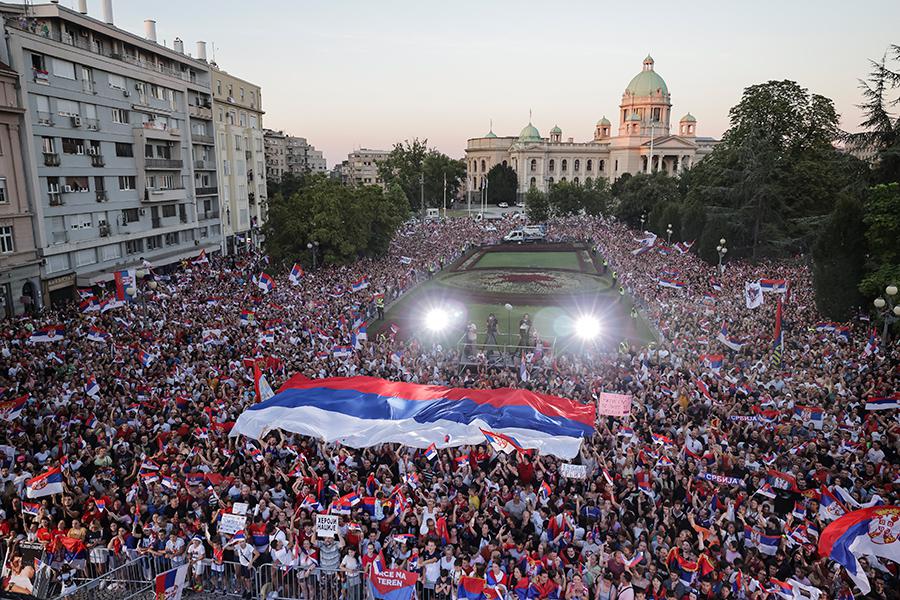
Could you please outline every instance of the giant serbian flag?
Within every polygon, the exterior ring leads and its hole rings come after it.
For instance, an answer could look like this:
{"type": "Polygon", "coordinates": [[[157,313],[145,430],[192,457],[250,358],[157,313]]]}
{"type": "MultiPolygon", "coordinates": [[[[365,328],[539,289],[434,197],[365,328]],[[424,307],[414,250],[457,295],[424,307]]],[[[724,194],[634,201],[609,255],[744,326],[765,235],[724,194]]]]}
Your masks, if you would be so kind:
{"type": "Polygon", "coordinates": [[[850,512],[833,521],[822,531],[818,544],[819,554],[830,558],[845,568],[849,576],[864,594],[868,594],[870,590],[868,579],[858,559],[863,556],[885,558],[900,564],[900,506],[875,506],[850,512]]]}
{"type": "Polygon", "coordinates": [[[396,382],[370,377],[346,377],[310,379],[298,374],[286,382],[274,397],[250,407],[239,417],[230,434],[260,439],[270,430],[277,428],[359,448],[390,442],[426,449],[433,443],[439,448],[484,443],[483,428],[511,436],[527,449],[534,449],[568,459],[576,456],[583,438],[593,434],[596,406],[520,389],[477,390],[396,382]]]}
{"type": "Polygon", "coordinates": [[[409,600],[413,595],[415,591],[415,587],[418,577],[416,573],[403,570],[387,570],[385,571],[373,571],[369,579],[371,590],[373,597],[379,600],[409,600]]]}

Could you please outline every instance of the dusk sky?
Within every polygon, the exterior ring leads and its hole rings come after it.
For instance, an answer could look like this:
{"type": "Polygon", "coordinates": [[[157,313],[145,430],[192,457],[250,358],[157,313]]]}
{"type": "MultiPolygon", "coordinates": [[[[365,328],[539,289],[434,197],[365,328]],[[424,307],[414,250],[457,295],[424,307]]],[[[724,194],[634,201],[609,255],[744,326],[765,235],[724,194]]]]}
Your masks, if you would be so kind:
{"type": "MultiPolygon", "coordinates": [[[[177,35],[193,53],[196,40],[206,40],[220,68],[263,86],[264,126],[304,137],[325,152],[329,168],[358,147],[389,149],[395,141],[419,136],[454,157],[462,157],[467,138],[486,134],[491,118],[497,135],[517,135],[533,110],[533,122],[544,136],[555,123],[578,142],[591,138],[595,122],[606,114],[614,123],[621,94],[649,51],[672,96],[674,116],[690,112],[699,120],[698,134],[719,136],[727,126],[727,110],[738,100],[745,85],[786,77],[833,99],[847,129],[854,130],[859,122],[857,79],[867,74],[867,59],[881,57],[889,43],[900,43],[900,1],[874,0],[851,6],[841,1],[645,2],[417,1],[320,2],[291,0],[236,2],[217,0],[113,0],[116,25],[141,34],[145,17],[157,19],[158,39],[170,46],[177,35]]],[[[90,15],[100,16],[100,0],[89,0],[90,15]]]]}

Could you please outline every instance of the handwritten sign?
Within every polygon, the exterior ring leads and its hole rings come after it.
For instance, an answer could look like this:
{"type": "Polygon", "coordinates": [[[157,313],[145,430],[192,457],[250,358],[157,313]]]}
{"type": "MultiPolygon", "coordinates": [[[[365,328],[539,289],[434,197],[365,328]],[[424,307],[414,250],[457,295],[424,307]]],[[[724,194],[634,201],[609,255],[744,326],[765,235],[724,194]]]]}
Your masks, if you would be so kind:
{"type": "Polygon", "coordinates": [[[587,465],[578,465],[566,463],[560,464],[560,476],[571,479],[587,479],[587,465]]]}
{"type": "Polygon", "coordinates": [[[247,503],[241,502],[234,502],[232,509],[234,514],[241,515],[246,515],[249,507],[247,503]]]}
{"type": "Polygon", "coordinates": [[[318,536],[329,537],[336,537],[338,531],[339,517],[336,515],[320,515],[322,514],[316,516],[316,532],[318,536]]]}
{"type": "Polygon", "coordinates": [[[246,517],[242,515],[230,514],[223,514],[218,528],[220,533],[229,534],[233,534],[245,528],[246,522],[246,517]]]}
{"type": "Polygon", "coordinates": [[[598,414],[607,416],[620,417],[630,415],[632,400],[632,395],[608,393],[604,392],[598,396],[598,414]]]}

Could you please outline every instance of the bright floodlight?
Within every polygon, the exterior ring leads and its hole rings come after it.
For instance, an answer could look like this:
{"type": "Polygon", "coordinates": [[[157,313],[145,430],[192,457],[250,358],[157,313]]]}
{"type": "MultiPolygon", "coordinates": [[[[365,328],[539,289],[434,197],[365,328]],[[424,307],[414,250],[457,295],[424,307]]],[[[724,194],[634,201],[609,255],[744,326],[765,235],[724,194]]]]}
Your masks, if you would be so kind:
{"type": "Polygon", "coordinates": [[[600,334],[601,328],[600,321],[595,317],[591,315],[582,315],[575,321],[576,334],[584,340],[590,340],[595,338],[600,334]]]}
{"type": "Polygon", "coordinates": [[[425,322],[426,328],[433,332],[439,332],[446,328],[450,320],[450,316],[446,310],[439,308],[435,308],[428,311],[426,315],[425,322]]]}

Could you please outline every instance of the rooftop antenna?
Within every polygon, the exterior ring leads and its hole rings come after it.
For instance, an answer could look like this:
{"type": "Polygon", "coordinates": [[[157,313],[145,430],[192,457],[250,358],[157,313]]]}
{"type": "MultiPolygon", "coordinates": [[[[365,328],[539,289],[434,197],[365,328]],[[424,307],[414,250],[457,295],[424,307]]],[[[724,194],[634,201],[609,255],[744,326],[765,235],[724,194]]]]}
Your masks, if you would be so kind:
{"type": "Polygon", "coordinates": [[[215,42],[211,42],[211,47],[212,51],[211,56],[212,58],[212,62],[216,63],[216,49],[215,42]]]}
{"type": "Polygon", "coordinates": [[[492,131],[492,117],[490,120],[490,124],[489,131],[493,132],[492,131]]]}
{"type": "Polygon", "coordinates": [[[532,119],[532,110],[533,109],[529,108],[529,123],[531,123],[532,119]]]}

